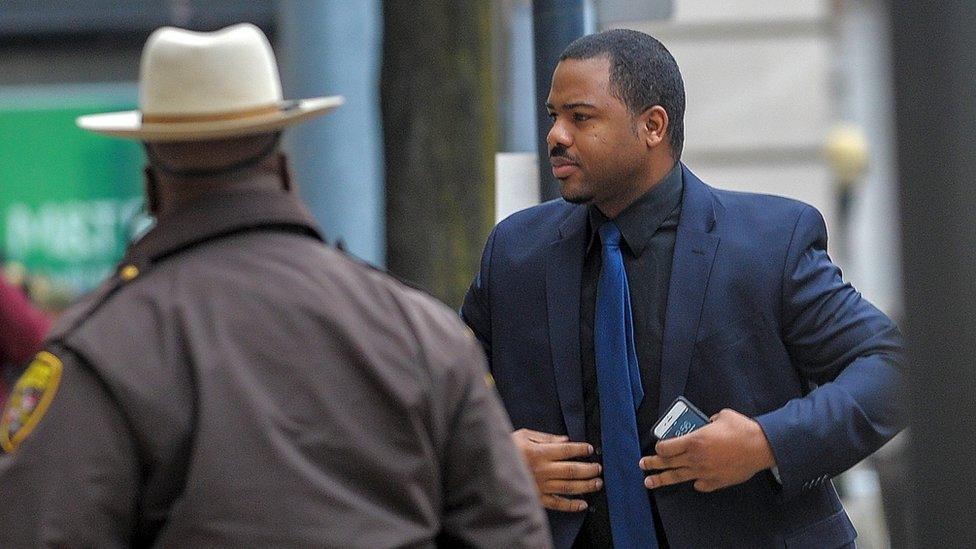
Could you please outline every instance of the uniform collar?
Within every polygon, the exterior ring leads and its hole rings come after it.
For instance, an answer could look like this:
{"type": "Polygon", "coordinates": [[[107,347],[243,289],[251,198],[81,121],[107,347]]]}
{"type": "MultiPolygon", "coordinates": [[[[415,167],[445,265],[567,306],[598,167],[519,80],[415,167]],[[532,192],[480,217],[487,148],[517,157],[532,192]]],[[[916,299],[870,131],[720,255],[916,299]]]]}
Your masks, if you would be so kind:
{"type": "MultiPolygon", "coordinates": [[[[680,163],[676,164],[662,180],[620,213],[614,220],[620,230],[623,240],[634,255],[639,257],[659,228],[681,203],[683,187],[683,176],[680,163]]],[[[609,219],[592,204],[589,208],[590,239],[588,247],[595,245],[598,228],[609,219]]]]}
{"type": "Polygon", "coordinates": [[[325,238],[305,206],[295,194],[281,190],[254,189],[232,187],[210,194],[187,203],[158,220],[156,224],[145,236],[129,247],[123,263],[142,264],[155,261],[194,245],[226,235],[252,229],[271,226],[284,226],[296,229],[324,242],[325,238]]]}

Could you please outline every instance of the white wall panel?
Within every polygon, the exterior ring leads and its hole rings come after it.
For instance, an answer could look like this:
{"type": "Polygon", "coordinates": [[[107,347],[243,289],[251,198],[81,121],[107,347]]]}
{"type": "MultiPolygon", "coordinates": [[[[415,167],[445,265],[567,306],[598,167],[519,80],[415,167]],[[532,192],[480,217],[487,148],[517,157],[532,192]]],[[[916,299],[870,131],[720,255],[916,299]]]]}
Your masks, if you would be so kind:
{"type": "Polygon", "coordinates": [[[678,62],[685,82],[687,103],[685,119],[687,151],[713,148],[734,149],[761,147],[820,147],[831,118],[828,81],[829,49],[824,39],[812,36],[751,40],[739,40],[729,43],[718,41],[674,41],[667,45],[678,62]]]}
{"type": "Polygon", "coordinates": [[[823,18],[829,14],[829,3],[825,0],[770,0],[766,1],[746,0],[674,0],[674,21],[679,23],[687,21],[698,23],[720,21],[761,21],[823,18]]]}

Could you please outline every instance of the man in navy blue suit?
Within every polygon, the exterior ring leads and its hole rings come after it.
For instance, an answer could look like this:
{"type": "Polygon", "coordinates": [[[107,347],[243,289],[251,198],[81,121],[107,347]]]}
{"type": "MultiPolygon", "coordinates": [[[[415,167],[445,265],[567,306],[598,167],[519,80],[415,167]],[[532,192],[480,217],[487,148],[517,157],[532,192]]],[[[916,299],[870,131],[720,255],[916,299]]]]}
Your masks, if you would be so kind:
{"type": "Polygon", "coordinates": [[[562,198],[517,213],[497,225],[487,241],[480,269],[465,298],[461,313],[486,350],[495,382],[516,430],[512,435],[531,466],[558,547],[845,547],[857,536],[829,480],[873,452],[901,428],[900,393],[904,347],[895,325],[846,282],[826,254],[826,227],[819,212],[806,204],[782,198],[717,190],[701,182],[682,162],[684,90],[678,67],[665,47],[648,35],[623,29],[582,37],[567,48],[555,70],[547,105],[553,121],[547,140],[554,176],[560,180],[562,198]],[[682,437],[658,442],[651,431],[655,421],[680,394],[711,416],[711,424],[682,437]]]}

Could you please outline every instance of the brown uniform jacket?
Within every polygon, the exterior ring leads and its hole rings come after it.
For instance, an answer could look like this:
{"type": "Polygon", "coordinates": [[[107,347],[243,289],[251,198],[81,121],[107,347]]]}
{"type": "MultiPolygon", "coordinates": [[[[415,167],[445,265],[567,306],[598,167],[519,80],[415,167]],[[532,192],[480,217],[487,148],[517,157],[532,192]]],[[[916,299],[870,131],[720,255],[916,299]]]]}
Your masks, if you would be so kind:
{"type": "Polygon", "coordinates": [[[237,190],[206,198],[167,217],[129,250],[116,275],[63,316],[48,342],[49,360],[61,362],[61,380],[41,420],[10,454],[0,458],[0,548],[44,545],[98,547],[133,545],[204,547],[382,547],[451,544],[509,547],[547,547],[551,542],[534,487],[510,439],[511,427],[489,382],[480,348],[450,309],[325,246],[304,207],[291,194],[237,190]]]}

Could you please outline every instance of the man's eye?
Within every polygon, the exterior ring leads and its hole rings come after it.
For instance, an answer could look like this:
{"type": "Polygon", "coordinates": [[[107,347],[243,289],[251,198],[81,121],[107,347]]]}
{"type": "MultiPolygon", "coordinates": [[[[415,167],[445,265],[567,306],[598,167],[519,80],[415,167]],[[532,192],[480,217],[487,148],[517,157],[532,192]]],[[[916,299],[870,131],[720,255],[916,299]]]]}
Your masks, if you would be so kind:
{"type": "Polygon", "coordinates": [[[551,120],[555,121],[557,114],[553,112],[548,112],[548,116],[551,120]]]}
{"type": "Polygon", "coordinates": [[[574,121],[579,122],[584,122],[590,119],[590,116],[580,113],[574,113],[573,117],[574,121]]]}

